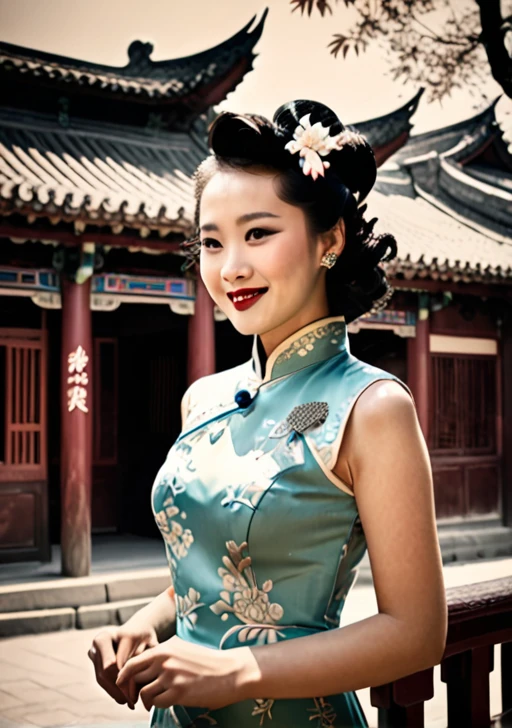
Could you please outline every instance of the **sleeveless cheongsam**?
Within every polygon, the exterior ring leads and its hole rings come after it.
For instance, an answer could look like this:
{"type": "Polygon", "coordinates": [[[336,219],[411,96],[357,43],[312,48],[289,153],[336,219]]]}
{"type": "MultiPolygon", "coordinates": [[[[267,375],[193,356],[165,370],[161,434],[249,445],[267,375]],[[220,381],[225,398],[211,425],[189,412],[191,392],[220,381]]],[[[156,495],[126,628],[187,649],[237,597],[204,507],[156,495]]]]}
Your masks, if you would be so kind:
{"type": "MultiPolygon", "coordinates": [[[[223,650],[241,646],[266,644],[338,628],[344,603],[356,577],[358,565],[367,547],[355,499],[347,486],[332,472],[350,412],[361,393],[376,380],[397,378],[350,355],[344,319],[339,316],[313,321],[282,342],[269,356],[263,373],[256,336],[251,360],[237,367],[199,379],[189,388],[184,399],[184,428],[155,479],[152,495],[153,510],[164,539],[176,595],[177,633],[184,640],[223,650]]],[[[328,696],[285,700],[259,699],[239,702],[218,710],[177,706],[152,710],[152,727],[291,728],[363,727],[368,725],[354,692],[328,696]]]]}

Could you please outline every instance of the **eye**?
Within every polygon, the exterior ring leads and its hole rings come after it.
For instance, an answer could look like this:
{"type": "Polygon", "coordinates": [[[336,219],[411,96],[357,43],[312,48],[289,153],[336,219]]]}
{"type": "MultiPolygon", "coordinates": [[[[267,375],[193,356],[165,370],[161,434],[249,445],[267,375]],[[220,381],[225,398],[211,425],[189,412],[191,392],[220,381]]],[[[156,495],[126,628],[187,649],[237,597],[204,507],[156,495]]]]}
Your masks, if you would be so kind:
{"type": "Polygon", "coordinates": [[[268,229],[262,228],[252,228],[247,232],[245,237],[246,241],[251,240],[261,240],[274,234],[276,231],[268,229]]]}
{"type": "Polygon", "coordinates": [[[210,249],[216,247],[221,247],[221,244],[216,240],[212,238],[206,238],[202,240],[201,241],[201,246],[210,249]]]}

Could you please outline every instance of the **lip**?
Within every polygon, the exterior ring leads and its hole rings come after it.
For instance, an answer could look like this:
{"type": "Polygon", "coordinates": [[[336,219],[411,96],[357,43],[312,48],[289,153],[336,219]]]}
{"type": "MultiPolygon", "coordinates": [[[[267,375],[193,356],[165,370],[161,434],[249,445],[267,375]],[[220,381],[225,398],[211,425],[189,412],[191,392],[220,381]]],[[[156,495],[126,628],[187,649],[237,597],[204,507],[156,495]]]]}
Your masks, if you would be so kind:
{"type": "Polygon", "coordinates": [[[256,303],[269,288],[263,287],[261,288],[251,288],[239,289],[236,291],[229,292],[227,295],[232,302],[236,310],[246,310],[256,303]],[[235,296],[245,295],[259,292],[259,295],[255,295],[248,299],[236,302],[233,300],[235,296]]]}

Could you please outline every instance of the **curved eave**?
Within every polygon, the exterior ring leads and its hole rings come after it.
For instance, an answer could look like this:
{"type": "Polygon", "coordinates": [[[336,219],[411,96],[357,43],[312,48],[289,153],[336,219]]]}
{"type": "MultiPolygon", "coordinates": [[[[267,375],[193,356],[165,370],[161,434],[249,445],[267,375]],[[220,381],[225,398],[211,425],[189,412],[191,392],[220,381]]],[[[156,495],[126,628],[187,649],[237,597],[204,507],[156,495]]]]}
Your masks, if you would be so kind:
{"type": "Polygon", "coordinates": [[[385,115],[369,120],[363,121],[350,125],[366,137],[375,150],[396,146],[397,140],[401,140],[400,146],[405,143],[412,128],[410,121],[417,109],[425,89],[421,88],[412,99],[399,108],[385,115]]]}
{"type": "Polygon", "coordinates": [[[460,122],[433,130],[422,134],[411,136],[406,144],[399,152],[397,158],[398,162],[422,156],[428,153],[436,152],[441,155],[454,149],[464,142],[466,136],[474,137],[478,130],[488,129],[487,136],[493,128],[495,123],[495,108],[500,96],[481,112],[460,122]]]}
{"type": "Polygon", "coordinates": [[[148,56],[143,63],[131,62],[124,67],[114,67],[95,64],[4,43],[0,43],[0,67],[27,76],[34,76],[48,84],[85,86],[100,93],[113,93],[150,99],[159,98],[178,98],[200,92],[202,87],[209,86],[224,78],[245,59],[245,73],[251,68],[254,57],[253,49],[261,36],[268,12],[267,8],[253,30],[249,30],[256,20],[256,16],[243,28],[221,44],[193,55],[165,61],[152,62],[148,56]]]}

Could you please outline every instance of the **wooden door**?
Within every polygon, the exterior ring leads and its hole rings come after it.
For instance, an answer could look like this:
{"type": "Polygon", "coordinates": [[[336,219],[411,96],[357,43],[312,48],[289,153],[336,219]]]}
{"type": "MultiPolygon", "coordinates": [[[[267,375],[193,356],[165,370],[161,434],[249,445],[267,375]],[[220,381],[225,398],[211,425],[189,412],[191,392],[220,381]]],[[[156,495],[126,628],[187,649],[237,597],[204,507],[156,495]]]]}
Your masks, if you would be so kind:
{"type": "Polygon", "coordinates": [[[430,445],[434,477],[437,517],[443,519],[492,518],[500,516],[501,506],[502,462],[500,361],[498,356],[435,353],[432,357],[430,445]]]}
{"type": "Polygon", "coordinates": [[[0,387],[2,391],[2,400],[0,448],[0,558],[2,562],[33,559],[48,560],[50,556],[48,529],[47,462],[46,361],[47,353],[46,334],[45,330],[13,329],[0,329],[0,387]]]}

